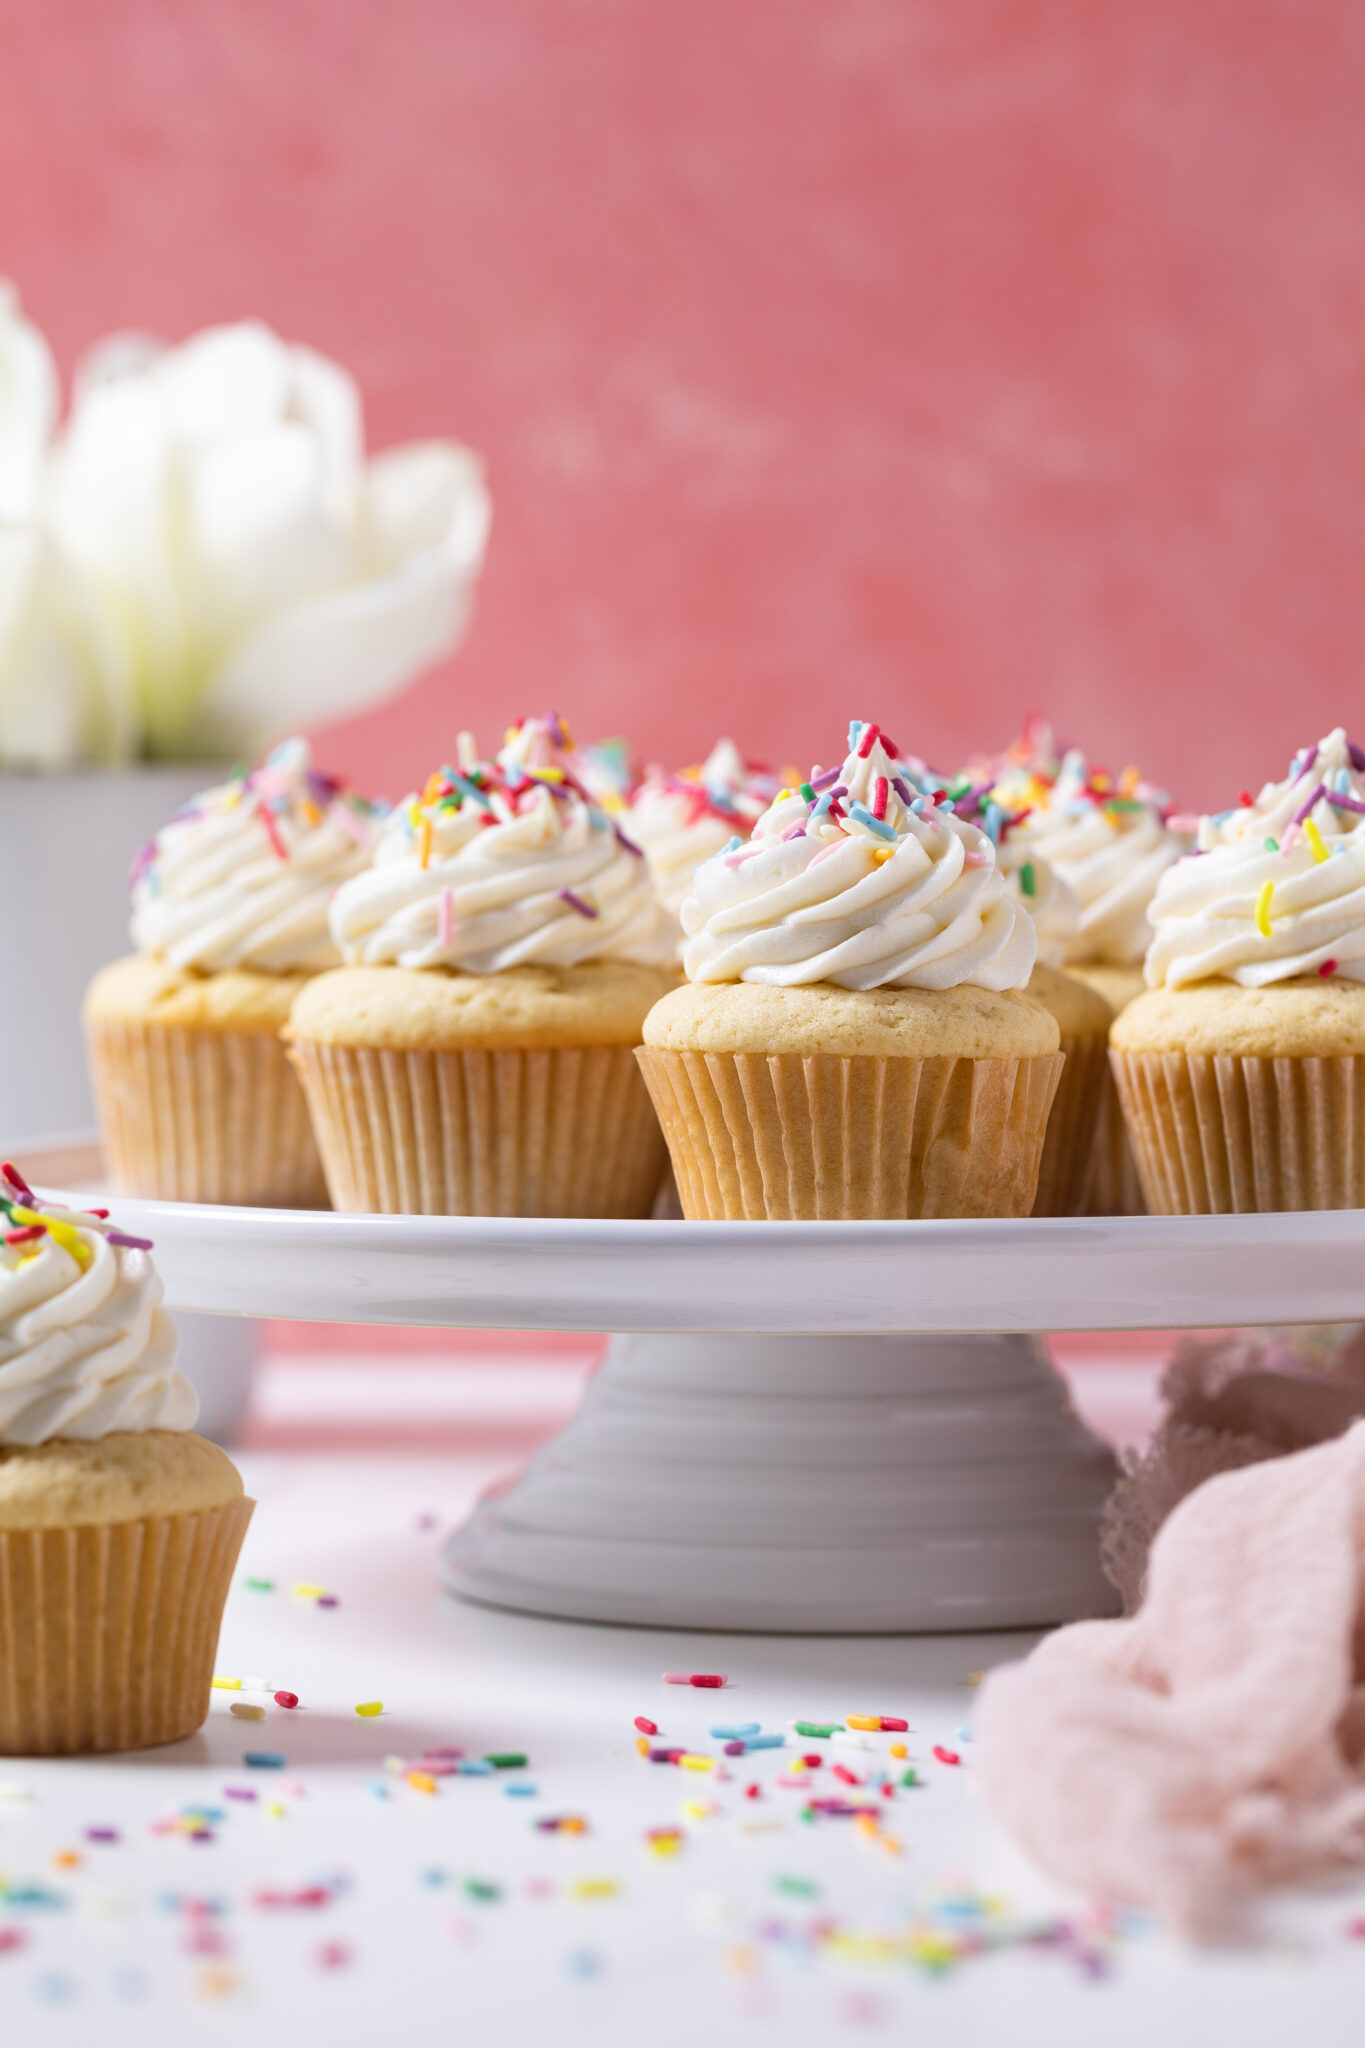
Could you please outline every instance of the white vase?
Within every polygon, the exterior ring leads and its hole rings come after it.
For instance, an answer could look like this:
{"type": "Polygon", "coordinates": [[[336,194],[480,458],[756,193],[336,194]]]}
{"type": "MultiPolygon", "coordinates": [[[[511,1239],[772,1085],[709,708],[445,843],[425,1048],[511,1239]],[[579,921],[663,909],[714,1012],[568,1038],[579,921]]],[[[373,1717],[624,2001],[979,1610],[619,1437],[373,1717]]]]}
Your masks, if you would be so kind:
{"type": "Polygon", "coordinates": [[[133,854],[193,793],[222,778],[222,770],[204,764],[48,774],[0,773],[0,868],[8,882],[0,897],[0,953],[12,1038],[12,1056],[0,1065],[0,1144],[87,1129],[95,1120],[79,1015],[84,990],[97,969],[128,950],[128,870],[133,854]]]}

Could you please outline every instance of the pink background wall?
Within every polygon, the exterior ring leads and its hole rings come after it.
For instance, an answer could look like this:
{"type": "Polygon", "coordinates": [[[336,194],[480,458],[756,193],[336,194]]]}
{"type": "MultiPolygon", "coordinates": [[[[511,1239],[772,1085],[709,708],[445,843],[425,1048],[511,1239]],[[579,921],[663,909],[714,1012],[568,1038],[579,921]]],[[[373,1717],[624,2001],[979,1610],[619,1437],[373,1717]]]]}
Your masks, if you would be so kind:
{"type": "Polygon", "coordinates": [[[68,365],[91,338],[129,323],[177,337],[201,323],[252,313],[347,360],[363,382],[373,443],[453,430],[486,453],[497,503],[491,564],[466,652],[380,719],[333,730],[327,754],[394,796],[470,723],[491,736],[511,712],[557,703],[584,734],[628,727],[648,753],[689,760],[724,726],[752,750],[828,758],[851,710],[950,766],[969,743],[1000,743],[1034,703],[1116,768],[1132,757],[1188,802],[1217,802],[1355,709],[1365,606],[1365,120],[1365,9],[1344,0],[686,0],[6,0],[0,14],[0,258],[68,365]]]}

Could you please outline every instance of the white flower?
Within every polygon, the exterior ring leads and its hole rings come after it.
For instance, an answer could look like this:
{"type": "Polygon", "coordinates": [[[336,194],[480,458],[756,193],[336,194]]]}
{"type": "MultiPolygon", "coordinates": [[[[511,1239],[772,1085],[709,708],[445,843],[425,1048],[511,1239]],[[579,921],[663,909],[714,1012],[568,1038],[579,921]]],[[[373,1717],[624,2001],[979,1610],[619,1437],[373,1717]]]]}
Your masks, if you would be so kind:
{"type": "Polygon", "coordinates": [[[48,346],[40,331],[22,317],[16,292],[8,282],[0,278],[0,522],[13,523],[32,519],[38,505],[44,465],[57,420],[59,399],[57,372],[48,346]]]}
{"type": "MultiPolygon", "coordinates": [[[[41,476],[41,534],[17,561],[0,561],[0,758],[123,757],[140,751],[163,757],[256,755],[284,732],[355,713],[382,700],[457,643],[484,551],[491,511],[478,459],[452,442],[429,442],[396,449],[366,463],[359,393],[346,372],[310,350],[287,345],[262,325],[249,323],[207,331],[173,350],[133,335],[106,341],[78,372],[70,420],[45,460],[31,450],[52,435],[51,398],[44,413],[28,354],[11,342],[7,355],[30,366],[27,403],[16,394],[10,431],[27,476],[41,476]],[[41,733],[17,737],[10,711],[19,702],[41,733]]],[[[6,450],[6,332],[0,323],[0,466],[6,450]]]]}

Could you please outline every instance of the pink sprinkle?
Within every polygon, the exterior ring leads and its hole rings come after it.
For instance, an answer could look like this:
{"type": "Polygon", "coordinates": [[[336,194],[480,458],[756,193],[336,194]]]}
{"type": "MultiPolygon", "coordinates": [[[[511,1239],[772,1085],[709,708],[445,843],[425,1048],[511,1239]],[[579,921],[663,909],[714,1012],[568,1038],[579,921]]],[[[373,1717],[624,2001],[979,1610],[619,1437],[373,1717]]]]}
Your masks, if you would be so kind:
{"type": "Polygon", "coordinates": [[[964,867],[973,869],[992,866],[992,856],[981,849],[969,849],[964,855],[964,867]]]}
{"type": "Polygon", "coordinates": [[[453,897],[451,889],[447,886],[441,889],[439,898],[438,919],[438,941],[442,948],[450,948],[453,936],[453,897]]]}
{"type": "Polygon", "coordinates": [[[733,869],[760,852],[762,848],[751,843],[723,857],[723,863],[728,869],[733,869]]]}
{"type": "Polygon", "coordinates": [[[289,857],[287,850],[281,838],[273,816],[267,808],[260,807],[257,814],[273,850],[280,861],[287,861],[289,857]]]}
{"type": "Polygon", "coordinates": [[[830,855],[841,851],[846,841],[842,838],[841,840],[825,845],[813,856],[808,866],[812,867],[830,855]]]}
{"type": "Polygon", "coordinates": [[[722,1674],[712,1674],[665,1672],[663,1676],[663,1683],[675,1685],[688,1685],[699,1688],[721,1688],[729,1682],[727,1676],[722,1674]]]}
{"type": "Polygon", "coordinates": [[[934,1745],[932,1752],[935,1759],[946,1765],[959,1765],[961,1760],[959,1754],[941,1745],[934,1745]]]}

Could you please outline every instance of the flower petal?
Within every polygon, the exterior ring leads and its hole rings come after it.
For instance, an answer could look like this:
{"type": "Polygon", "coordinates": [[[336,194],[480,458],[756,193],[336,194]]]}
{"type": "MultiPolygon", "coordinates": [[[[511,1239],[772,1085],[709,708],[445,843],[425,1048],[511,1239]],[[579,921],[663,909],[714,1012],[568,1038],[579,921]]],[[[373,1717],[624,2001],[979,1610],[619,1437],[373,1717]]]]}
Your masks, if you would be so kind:
{"type": "Polygon", "coordinates": [[[59,393],[56,369],[48,345],[36,326],[22,318],[17,293],[8,282],[0,278],[0,519],[21,520],[31,516],[38,504],[44,465],[58,415],[59,393]]]}

